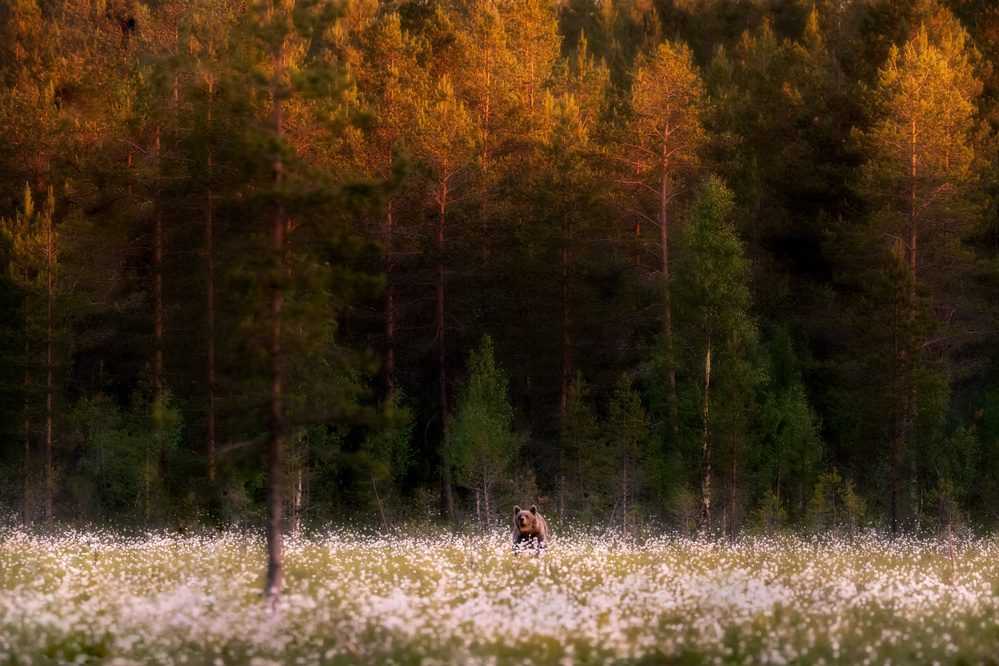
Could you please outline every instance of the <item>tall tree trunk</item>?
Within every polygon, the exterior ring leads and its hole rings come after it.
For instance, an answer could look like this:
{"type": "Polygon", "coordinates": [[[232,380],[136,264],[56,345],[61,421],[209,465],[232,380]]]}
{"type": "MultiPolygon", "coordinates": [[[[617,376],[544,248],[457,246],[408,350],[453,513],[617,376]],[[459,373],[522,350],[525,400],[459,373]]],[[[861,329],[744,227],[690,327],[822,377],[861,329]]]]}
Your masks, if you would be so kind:
{"type": "Polygon", "coordinates": [[[154,370],[153,375],[154,393],[153,422],[157,464],[160,480],[164,477],[165,454],[163,443],[163,422],[162,415],[163,403],[163,323],[162,300],[162,213],[159,200],[161,195],[159,187],[159,178],[162,174],[161,158],[160,125],[156,127],[155,150],[158,172],[156,198],[156,211],[154,221],[154,341],[154,370]]]}
{"type": "Polygon", "coordinates": [[[704,474],[702,481],[702,515],[709,529],[711,525],[711,462],[709,436],[709,407],[711,342],[709,335],[705,359],[704,392],[703,421],[703,441],[702,450],[704,474]]]}
{"type": "Polygon", "coordinates": [[[29,342],[29,318],[28,295],[24,295],[24,361],[25,365],[24,384],[24,402],[23,406],[24,418],[24,454],[23,477],[23,495],[22,516],[23,524],[27,525],[32,520],[30,473],[31,469],[30,462],[30,399],[29,395],[30,377],[28,366],[30,349],[29,342]]]}
{"type": "Polygon", "coordinates": [[[890,457],[890,503],[891,532],[896,538],[900,533],[901,507],[901,483],[902,453],[904,438],[904,412],[907,407],[901,380],[904,369],[904,350],[900,333],[900,313],[895,311],[892,318],[892,336],[893,350],[890,374],[891,410],[889,415],[890,457]]]}
{"type": "Polygon", "coordinates": [[[627,473],[627,456],[624,456],[622,466],[623,471],[622,484],[622,501],[623,531],[623,535],[626,539],[628,532],[627,517],[627,498],[628,494],[627,473]]]}
{"type": "Polygon", "coordinates": [[[481,489],[477,486],[475,487],[476,497],[476,520],[480,527],[480,529],[484,529],[485,524],[482,518],[481,507],[481,489]]]}
{"type": "Polygon", "coordinates": [[[565,209],[567,197],[563,196],[562,243],[562,323],[562,358],[560,394],[560,417],[565,418],[571,371],[570,320],[570,251],[569,247],[571,230],[567,213],[565,209]]]}
{"type": "MultiPolygon", "coordinates": [[[[664,140],[662,147],[661,165],[663,170],[659,192],[660,198],[659,223],[661,235],[662,271],[664,286],[664,327],[666,346],[667,375],[670,393],[670,408],[673,425],[674,446],[679,445],[679,428],[675,370],[675,360],[671,317],[670,282],[668,240],[668,228],[667,207],[669,195],[669,189],[667,144],[664,140]]],[[[668,124],[664,129],[664,137],[668,136],[669,130],[668,124]]]]}
{"type": "Polygon", "coordinates": [[[489,498],[489,485],[490,485],[487,473],[485,469],[483,469],[483,495],[485,507],[486,525],[487,529],[491,529],[491,510],[489,498]]]}
{"type": "MultiPolygon", "coordinates": [[[[215,355],[214,336],[215,332],[214,283],[213,226],[213,210],[211,180],[212,158],[210,150],[207,157],[207,174],[209,185],[207,189],[206,205],[206,256],[208,273],[207,282],[207,325],[208,399],[208,472],[209,482],[214,484],[216,472],[215,400],[215,355]]],[[[207,121],[211,129],[211,106],[213,94],[213,81],[208,79],[208,100],[207,121]]]]}
{"type": "Polygon", "coordinates": [[[387,258],[386,275],[386,337],[385,382],[386,395],[389,401],[393,399],[395,388],[395,372],[394,353],[395,341],[394,337],[395,319],[394,289],[393,276],[394,271],[393,244],[393,209],[392,200],[388,199],[386,207],[385,230],[384,236],[385,240],[385,254],[387,258]]]}
{"type": "Polygon", "coordinates": [[[441,449],[440,461],[441,465],[441,516],[450,520],[454,515],[454,506],[451,482],[451,457],[449,435],[445,353],[445,294],[444,271],[444,238],[447,197],[447,184],[446,179],[442,184],[439,213],[438,236],[437,286],[437,307],[436,318],[438,350],[439,394],[439,410],[442,428],[441,449]]]}
{"type": "Polygon", "coordinates": [[[52,201],[50,188],[49,206],[47,212],[47,236],[46,259],[47,287],[46,352],[46,433],[45,456],[45,517],[47,525],[51,526],[53,505],[53,463],[52,440],[52,326],[53,268],[52,264],[53,258],[52,201]]]}
{"type": "MultiPolygon", "coordinates": [[[[737,432],[738,426],[738,422],[737,418],[733,418],[731,436],[732,462],[730,486],[730,543],[733,547],[736,542],[737,514],[737,475],[738,437],[737,432]]],[[[732,401],[733,408],[736,409],[738,395],[736,390],[733,390],[732,401]]]]}
{"type": "MultiPolygon", "coordinates": [[[[282,267],[284,254],[285,208],[279,192],[273,218],[272,237],[273,286],[272,290],[271,321],[272,336],[270,352],[271,367],[270,404],[267,441],[268,445],[268,509],[267,542],[268,566],[265,587],[268,608],[275,611],[279,603],[283,573],[282,550],[282,531],[283,523],[282,508],[283,490],[282,467],[282,437],[283,421],[281,387],[282,378],[281,347],[283,290],[284,274],[282,267]]],[[[274,132],[279,141],[282,136],[283,111],[282,84],[284,53],[284,38],[276,49],[272,96],[274,132]]],[[[276,192],[280,189],[282,182],[283,162],[279,151],[274,160],[274,183],[276,192]]]]}

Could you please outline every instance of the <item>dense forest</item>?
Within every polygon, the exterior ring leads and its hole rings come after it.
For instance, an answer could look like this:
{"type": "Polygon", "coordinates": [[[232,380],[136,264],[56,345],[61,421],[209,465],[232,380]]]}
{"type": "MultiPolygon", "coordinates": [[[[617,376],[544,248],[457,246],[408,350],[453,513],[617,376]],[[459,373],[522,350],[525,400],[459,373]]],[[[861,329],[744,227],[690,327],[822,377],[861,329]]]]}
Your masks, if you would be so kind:
{"type": "Polygon", "coordinates": [[[996,139],[999,111],[999,9],[986,0],[353,0],[348,3],[214,0],[9,0],[0,7],[0,494],[5,510],[27,524],[92,522],[173,527],[263,525],[269,488],[293,530],[335,521],[388,529],[443,520],[470,528],[509,525],[511,506],[536,504],[555,525],[612,525],[630,535],[659,526],[716,533],[874,526],[894,534],[999,523],[999,232],[996,139]]]}

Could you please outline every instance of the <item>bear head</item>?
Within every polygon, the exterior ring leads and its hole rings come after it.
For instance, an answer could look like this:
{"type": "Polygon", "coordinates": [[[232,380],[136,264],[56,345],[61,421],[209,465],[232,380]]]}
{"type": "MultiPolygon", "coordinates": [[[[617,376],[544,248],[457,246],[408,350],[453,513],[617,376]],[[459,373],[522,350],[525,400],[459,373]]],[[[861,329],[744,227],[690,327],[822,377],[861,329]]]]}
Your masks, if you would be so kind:
{"type": "Polygon", "coordinates": [[[533,534],[537,529],[537,510],[536,505],[532,505],[529,510],[523,510],[518,506],[514,506],[515,524],[518,530],[523,534],[533,534]]]}

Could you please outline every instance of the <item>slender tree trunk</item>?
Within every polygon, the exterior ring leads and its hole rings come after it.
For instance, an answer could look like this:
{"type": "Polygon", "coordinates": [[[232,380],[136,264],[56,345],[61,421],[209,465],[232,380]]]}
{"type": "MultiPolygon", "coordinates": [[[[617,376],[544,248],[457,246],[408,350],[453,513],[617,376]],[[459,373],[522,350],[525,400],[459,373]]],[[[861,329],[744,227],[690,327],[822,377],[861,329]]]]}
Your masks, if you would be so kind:
{"type": "Polygon", "coordinates": [[[24,403],[23,407],[24,417],[24,437],[23,494],[22,517],[23,522],[26,526],[32,520],[30,473],[31,469],[30,462],[30,400],[29,396],[30,378],[28,366],[29,358],[29,336],[30,332],[29,321],[28,294],[24,296],[24,334],[25,338],[24,347],[24,361],[25,365],[24,384],[24,403]]]}
{"type": "Polygon", "coordinates": [[[476,520],[480,527],[480,529],[484,529],[485,524],[482,518],[481,509],[481,490],[477,485],[475,489],[476,493],[476,520]]]}
{"type": "MultiPolygon", "coordinates": [[[[731,481],[730,484],[730,543],[733,547],[736,542],[737,512],[737,472],[738,440],[737,432],[738,424],[738,419],[733,419],[733,425],[731,434],[732,456],[731,481]]],[[[737,391],[733,390],[733,409],[737,409],[737,391]]]]}
{"type": "Polygon", "coordinates": [[[454,515],[454,506],[451,482],[451,457],[449,435],[445,353],[445,294],[444,271],[444,238],[447,197],[447,185],[446,180],[442,184],[439,213],[438,236],[437,287],[437,320],[439,391],[439,409],[442,427],[441,452],[441,513],[443,517],[450,520],[454,515]]]}
{"type": "Polygon", "coordinates": [[[394,396],[395,386],[395,372],[394,353],[395,341],[394,337],[395,319],[394,290],[393,275],[394,271],[393,244],[393,204],[391,198],[387,202],[385,225],[385,254],[388,260],[386,268],[386,334],[385,385],[387,398],[391,401],[394,396]]]}
{"type": "Polygon", "coordinates": [[[628,534],[627,515],[627,499],[628,493],[627,470],[627,458],[625,455],[622,465],[623,472],[622,481],[622,499],[623,535],[626,539],[628,534]]]}
{"type": "MultiPolygon", "coordinates": [[[[282,267],[284,252],[285,210],[279,194],[274,212],[272,232],[273,279],[271,314],[272,337],[270,350],[271,370],[270,393],[270,409],[268,425],[268,514],[267,537],[268,566],[265,591],[269,608],[275,611],[279,603],[283,577],[282,540],[283,517],[282,512],[283,485],[282,472],[282,439],[283,421],[281,387],[282,378],[281,347],[283,291],[284,274],[282,267]]],[[[282,81],[284,61],[284,38],[276,49],[273,82],[273,113],[274,131],[279,140],[282,135],[283,114],[282,81]]],[[[282,183],[283,162],[279,151],[274,161],[274,176],[275,190],[279,190],[282,183]]]]}
{"type": "Polygon", "coordinates": [[[565,467],[565,461],[564,448],[560,446],[559,451],[558,474],[559,474],[558,489],[558,514],[560,518],[565,518],[565,500],[566,490],[565,467]]]}
{"type": "Polygon", "coordinates": [[[562,244],[562,312],[562,359],[560,395],[560,417],[565,418],[571,371],[570,318],[570,251],[569,247],[571,231],[567,212],[565,211],[566,199],[563,195],[562,244]]]}
{"type": "MultiPolygon", "coordinates": [[[[213,217],[213,208],[211,182],[212,156],[210,150],[207,157],[207,173],[209,185],[207,189],[206,205],[206,255],[208,272],[207,287],[207,309],[208,329],[207,333],[208,379],[208,473],[210,483],[214,484],[216,472],[215,400],[215,350],[214,341],[215,329],[214,292],[213,217]]],[[[209,79],[208,84],[209,102],[207,116],[208,127],[211,128],[211,107],[213,92],[213,81],[209,79]]]]}
{"type": "Polygon", "coordinates": [[[377,489],[377,486],[372,472],[370,473],[372,485],[376,500],[383,523],[383,526],[386,534],[390,533],[389,527],[377,489]]]}
{"type": "Polygon", "coordinates": [[[489,498],[489,482],[487,473],[485,469],[483,469],[483,496],[485,508],[486,525],[487,529],[491,529],[491,510],[489,498]]]}
{"type": "Polygon", "coordinates": [[[892,333],[893,353],[890,373],[891,401],[890,424],[890,465],[891,527],[892,536],[897,537],[900,533],[901,507],[901,481],[902,453],[904,437],[904,413],[907,400],[902,394],[901,377],[903,372],[904,352],[901,342],[900,327],[900,314],[897,310],[893,313],[892,322],[893,328],[892,333]]]}
{"type": "Polygon", "coordinates": [[[703,444],[702,449],[704,472],[704,476],[702,480],[702,515],[709,529],[711,525],[711,492],[710,488],[711,480],[711,462],[709,436],[709,406],[711,342],[709,335],[705,358],[704,395],[703,420],[703,444]]]}
{"type": "Polygon", "coordinates": [[[45,457],[45,517],[47,525],[51,526],[53,505],[53,463],[52,440],[52,309],[53,287],[53,239],[52,218],[53,212],[50,206],[47,212],[47,239],[46,258],[47,290],[46,371],[46,434],[45,457]]]}
{"type": "MultiPolygon", "coordinates": [[[[154,268],[154,339],[155,343],[154,374],[154,399],[158,402],[162,399],[163,385],[163,358],[162,347],[163,325],[162,302],[162,211],[157,200],[157,209],[154,221],[154,256],[153,260],[154,268]]],[[[160,156],[161,147],[160,132],[160,126],[156,128],[155,149],[157,161],[157,168],[161,173],[160,156]]],[[[158,200],[161,194],[158,188],[156,195],[158,200]]]]}
{"type": "MultiPolygon", "coordinates": [[[[154,220],[154,365],[153,379],[154,389],[153,423],[157,464],[160,481],[164,478],[165,454],[163,443],[163,421],[162,416],[163,402],[163,322],[162,299],[162,213],[159,200],[161,192],[157,181],[156,204],[156,212],[154,220]]],[[[160,125],[156,128],[155,149],[157,162],[158,176],[162,174],[161,158],[160,125]]]]}
{"type": "MultiPolygon", "coordinates": [[[[674,445],[679,445],[679,428],[675,370],[675,361],[671,315],[668,231],[667,209],[669,188],[667,146],[664,140],[662,148],[661,165],[663,171],[660,186],[660,200],[659,221],[661,236],[662,268],[664,287],[664,323],[667,361],[667,371],[670,394],[670,408],[673,427],[674,445]]],[[[664,136],[668,136],[669,129],[667,124],[664,136]]]]}

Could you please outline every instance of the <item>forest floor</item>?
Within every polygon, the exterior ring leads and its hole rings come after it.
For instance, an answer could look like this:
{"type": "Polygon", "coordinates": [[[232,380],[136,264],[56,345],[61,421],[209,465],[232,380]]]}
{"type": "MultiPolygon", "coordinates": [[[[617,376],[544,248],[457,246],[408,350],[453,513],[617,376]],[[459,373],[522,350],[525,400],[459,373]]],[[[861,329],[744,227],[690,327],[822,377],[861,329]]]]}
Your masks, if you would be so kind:
{"type": "Polygon", "coordinates": [[[279,613],[266,612],[261,595],[266,561],[262,539],[238,536],[180,537],[155,533],[129,537],[107,531],[68,531],[48,537],[5,528],[0,531],[0,663],[312,664],[317,663],[647,663],[947,664],[994,663],[999,655],[999,544],[995,538],[956,541],[953,563],[947,542],[907,539],[892,541],[869,534],[851,542],[793,537],[744,539],[739,545],[664,537],[631,543],[582,535],[555,540],[544,556],[512,553],[507,532],[488,536],[376,537],[335,531],[285,543],[285,587],[279,613]]]}

